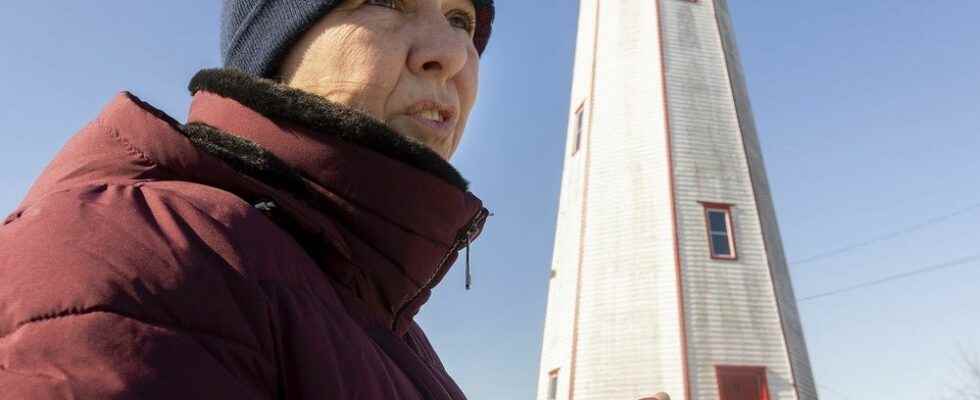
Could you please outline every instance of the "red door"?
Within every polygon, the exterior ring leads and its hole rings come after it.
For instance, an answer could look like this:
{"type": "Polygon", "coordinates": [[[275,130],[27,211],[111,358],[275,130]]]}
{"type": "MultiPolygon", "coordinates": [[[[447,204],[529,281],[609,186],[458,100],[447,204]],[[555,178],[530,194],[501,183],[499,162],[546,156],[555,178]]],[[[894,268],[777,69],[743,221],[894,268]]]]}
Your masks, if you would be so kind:
{"type": "Polygon", "coordinates": [[[720,400],[768,400],[768,392],[765,371],[765,367],[740,367],[718,366],[717,371],[720,396],[720,400]]]}

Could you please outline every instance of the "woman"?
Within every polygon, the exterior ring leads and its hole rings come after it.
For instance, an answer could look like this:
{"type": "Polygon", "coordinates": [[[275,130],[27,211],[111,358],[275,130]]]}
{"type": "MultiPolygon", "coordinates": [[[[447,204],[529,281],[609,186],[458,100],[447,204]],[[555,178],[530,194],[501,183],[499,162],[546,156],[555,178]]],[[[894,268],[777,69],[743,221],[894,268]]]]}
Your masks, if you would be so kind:
{"type": "Polygon", "coordinates": [[[14,399],[464,399],[413,318],[458,255],[479,234],[488,213],[447,160],[457,148],[476,96],[479,58],[489,36],[494,9],[491,0],[433,0],[261,1],[227,0],[223,17],[222,49],[227,69],[201,71],[190,83],[193,99],[188,123],[180,124],[126,92],[120,95],[95,120],[69,141],[0,230],[0,397],[14,399]]]}

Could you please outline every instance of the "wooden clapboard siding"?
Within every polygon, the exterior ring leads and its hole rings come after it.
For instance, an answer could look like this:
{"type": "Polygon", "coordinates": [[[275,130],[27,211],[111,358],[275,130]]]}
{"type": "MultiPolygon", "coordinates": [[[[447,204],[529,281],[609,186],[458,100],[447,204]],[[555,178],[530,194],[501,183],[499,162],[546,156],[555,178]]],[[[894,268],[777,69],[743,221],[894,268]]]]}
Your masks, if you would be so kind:
{"type": "Polygon", "coordinates": [[[667,390],[677,399],[718,399],[716,365],[764,366],[772,399],[797,399],[797,381],[801,399],[813,399],[812,378],[762,165],[754,127],[747,127],[747,98],[736,64],[731,62],[734,44],[718,26],[728,24],[725,8],[710,1],[663,0],[620,0],[613,2],[582,0],[566,141],[566,153],[536,399],[546,400],[550,374],[558,370],[558,399],[636,399],[667,390]],[[731,204],[738,255],[737,260],[713,260],[710,256],[701,201],[731,204]],[[576,111],[583,109],[583,135],[575,152],[576,111]]]}

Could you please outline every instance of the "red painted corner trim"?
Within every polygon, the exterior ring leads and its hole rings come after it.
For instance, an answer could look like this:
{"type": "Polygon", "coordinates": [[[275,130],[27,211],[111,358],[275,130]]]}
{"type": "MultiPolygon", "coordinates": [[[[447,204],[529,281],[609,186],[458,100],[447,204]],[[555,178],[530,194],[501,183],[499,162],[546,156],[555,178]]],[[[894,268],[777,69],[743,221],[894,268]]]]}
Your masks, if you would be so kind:
{"type": "MultiPolygon", "coordinates": [[[[588,215],[587,211],[591,160],[591,136],[594,117],[594,101],[598,47],[598,42],[601,2],[597,2],[595,10],[594,34],[589,96],[586,100],[589,108],[588,121],[588,135],[585,140],[583,182],[581,205],[581,220],[574,304],[571,359],[569,369],[569,392],[568,399],[573,400],[575,393],[575,382],[576,378],[580,311],[580,303],[584,254],[584,247],[588,215]]],[[[587,104],[583,102],[582,107],[587,104]]]]}
{"type": "MultiPolygon", "coordinates": [[[[763,245],[766,258],[770,281],[775,302],[788,366],[796,399],[801,399],[799,384],[799,380],[790,349],[789,338],[784,317],[783,305],[780,301],[780,297],[776,287],[776,282],[773,272],[775,261],[772,259],[766,233],[766,228],[762,222],[761,210],[758,219],[759,227],[763,237],[763,245]]],[[[732,96],[732,105],[736,111],[736,116],[738,120],[738,132],[743,145],[743,153],[749,154],[748,146],[744,140],[743,121],[744,116],[738,113],[738,102],[734,78],[732,74],[732,67],[727,56],[722,57],[732,96]]],[[[724,54],[727,48],[725,41],[722,36],[721,25],[716,2],[713,8],[718,34],[717,38],[721,49],[724,54]]],[[[755,180],[751,172],[747,175],[750,179],[755,209],[759,210],[760,196],[757,192],[755,180]]],[[[729,19],[729,26],[733,29],[733,23],[729,19]]],[[[782,263],[786,263],[784,253],[782,263]]],[[[746,158],[747,167],[750,161],[746,158]]],[[[788,273],[789,265],[786,265],[788,273]]],[[[796,301],[792,297],[790,301],[796,301]]],[[[737,52],[737,48],[732,50],[737,52]]]]}
{"type": "Polygon", "coordinates": [[[672,142],[672,134],[668,101],[668,94],[665,55],[665,42],[664,38],[665,32],[662,13],[661,0],[655,1],[659,35],[661,74],[662,83],[663,109],[665,125],[666,148],[668,163],[670,204],[673,222],[672,236],[674,245],[676,281],[678,301],[679,322],[681,341],[681,356],[683,367],[684,395],[683,399],[691,400],[690,369],[689,365],[686,320],[684,305],[683,279],[678,230],[679,225],[675,191],[673,151],[672,142]]]}

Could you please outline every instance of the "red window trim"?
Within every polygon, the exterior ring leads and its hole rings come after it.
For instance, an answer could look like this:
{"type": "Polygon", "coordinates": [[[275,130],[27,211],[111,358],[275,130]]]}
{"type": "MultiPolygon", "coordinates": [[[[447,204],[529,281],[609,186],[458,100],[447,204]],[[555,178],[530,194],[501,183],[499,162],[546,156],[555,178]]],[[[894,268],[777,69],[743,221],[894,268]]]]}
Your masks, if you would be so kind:
{"type": "Polygon", "coordinates": [[[704,207],[709,208],[729,210],[734,207],[732,204],[722,203],[710,202],[700,201],[702,202],[698,202],[704,206],[704,207]]]}
{"type": "Polygon", "coordinates": [[[704,206],[705,227],[706,236],[708,243],[710,258],[714,260],[733,261],[738,259],[737,245],[732,211],[733,205],[724,203],[704,202],[699,202],[704,206]],[[731,255],[720,255],[715,253],[711,233],[709,211],[721,211],[725,213],[727,224],[727,233],[731,255]]]}
{"type": "Polygon", "coordinates": [[[762,400],[770,400],[768,381],[767,378],[767,368],[763,366],[723,365],[715,365],[716,375],[716,382],[718,386],[719,396],[719,400],[724,400],[721,386],[722,376],[725,375],[729,376],[734,375],[747,375],[756,376],[761,379],[762,393],[762,400]]]}

